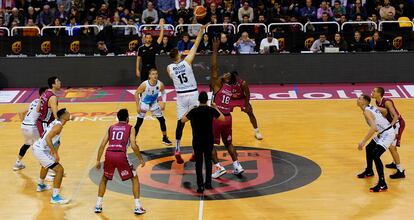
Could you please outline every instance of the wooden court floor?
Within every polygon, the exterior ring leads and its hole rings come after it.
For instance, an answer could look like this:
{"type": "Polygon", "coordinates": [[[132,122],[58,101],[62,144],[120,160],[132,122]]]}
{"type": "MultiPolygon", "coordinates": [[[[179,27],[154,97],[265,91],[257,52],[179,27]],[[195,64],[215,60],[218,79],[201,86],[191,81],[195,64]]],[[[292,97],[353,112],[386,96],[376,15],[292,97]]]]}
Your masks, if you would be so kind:
{"type": "MultiPolygon", "coordinates": [[[[395,171],[385,169],[389,190],[385,193],[374,194],[367,190],[376,183],[376,178],[364,180],[357,179],[355,175],[364,169],[364,151],[357,151],[357,144],[366,133],[368,128],[363,119],[361,110],[357,108],[355,100],[255,101],[253,105],[264,139],[260,141],[255,140],[247,116],[236,110],[233,117],[233,137],[235,145],[279,150],[303,156],[316,162],[322,168],[322,174],[317,180],[301,188],[281,193],[252,198],[228,200],[204,201],[201,207],[199,201],[189,201],[140,198],[148,213],[141,216],[134,216],[132,195],[126,195],[107,190],[104,200],[104,213],[97,215],[93,213],[98,187],[89,178],[88,173],[95,163],[97,149],[106,129],[112,122],[108,117],[95,121],[88,120],[68,122],[63,131],[60,153],[61,161],[67,174],[63,181],[62,195],[73,200],[70,204],[65,206],[49,205],[50,192],[36,193],[35,189],[38,176],[39,166],[29,150],[24,160],[27,169],[13,173],[12,168],[22,141],[17,117],[13,118],[14,122],[0,122],[0,219],[138,219],[156,220],[161,219],[240,219],[259,220],[272,219],[413,219],[414,189],[414,164],[411,160],[414,156],[414,99],[400,99],[395,101],[407,124],[402,141],[400,153],[407,178],[400,180],[390,180],[387,176],[395,171]]],[[[91,117],[92,113],[101,112],[114,112],[121,108],[128,108],[133,115],[135,111],[135,103],[61,103],[59,107],[65,107],[71,112],[83,112],[91,117]]],[[[162,148],[157,120],[146,120],[141,128],[138,143],[142,150],[162,148]]],[[[173,140],[175,128],[175,103],[167,103],[166,116],[169,136],[173,140]]],[[[26,107],[27,104],[0,104],[0,113],[15,112],[26,107]]],[[[190,125],[185,128],[182,144],[187,147],[191,145],[190,125]]],[[[387,152],[382,156],[384,163],[391,162],[391,155],[387,152]]]]}

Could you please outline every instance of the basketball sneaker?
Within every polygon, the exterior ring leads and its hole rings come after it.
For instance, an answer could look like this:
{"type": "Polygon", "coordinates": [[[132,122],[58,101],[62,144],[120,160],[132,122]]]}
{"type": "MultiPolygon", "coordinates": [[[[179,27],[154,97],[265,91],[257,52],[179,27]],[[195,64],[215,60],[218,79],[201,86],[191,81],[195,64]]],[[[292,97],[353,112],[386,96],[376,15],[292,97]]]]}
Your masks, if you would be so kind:
{"type": "Polygon", "coordinates": [[[257,130],[259,129],[255,130],[255,138],[258,140],[262,140],[263,138],[263,137],[259,130],[257,130]]]}
{"type": "Polygon", "coordinates": [[[169,137],[163,137],[162,142],[163,144],[167,146],[171,146],[172,144],[172,142],[167,138],[169,137]]]}
{"type": "Polygon", "coordinates": [[[405,178],[405,170],[402,171],[402,172],[398,170],[397,171],[397,172],[389,176],[392,180],[393,179],[405,178]]]}
{"type": "Polygon", "coordinates": [[[174,155],[178,164],[183,164],[184,162],[184,160],[183,160],[179,151],[175,151],[175,155],[174,155]]]}
{"type": "Polygon", "coordinates": [[[386,164],[385,166],[386,168],[393,169],[397,169],[397,167],[395,163],[393,162],[389,164],[386,164]]]}
{"type": "Polygon", "coordinates": [[[44,184],[39,183],[37,186],[37,187],[36,191],[39,192],[41,192],[46,191],[51,189],[51,188],[50,186],[43,183],[44,184]]]}
{"type": "Polygon", "coordinates": [[[134,210],[134,214],[139,215],[146,213],[146,210],[144,208],[140,207],[136,207],[134,210]]]}
{"type": "Polygon", "coordinates": [[[388,188],[386,183],[384,181],[383,183],[379,183],[375,186],[371,188],[370,187],[370,192],[383,192],[387,191],[388,188]]]}
{"type": "Polygon", "coordinates": [[[25,168],[25,165],[24,164],[20,162],[21,163],[16,162],[13,168],[13,171],[16,171],[21,170],[25,168]]]}
{"type": "Polygon", "coordinates": [[[369,170],[365,170],[365,171],[357,175],[358,178],[366,178],[374,176],[374,174],[372,170],[368,171],[369,170]]]}
{"type": "Polygon", "coordinates": [[[193,153],[190,158],[189,161],[193,162],[197,161],[195,159],[195,154],[193,153]]]}
{"type": "Polygon", "coordinates": [[[243,167],[241,165],[237,160],[234,164],[233,162],[233,169],[234,167],[233,172],[234,175],[239,175],[243,173],[244,171],[243,167]]]}
{"type": "Polygon", "coordinates": [[[217,171],[212,174],[212,178],[216,179],[217,178],[218,178],[227,173],[226,169],[223,167],[216,167],[218,168],[217,171]]]}
{"type": "Polygon", "coordinates": [[[69,203],[69,200],[64,199],[59,195],[55,195],[57,196],[52,196],[50,200],[50,203],[55,204],[65,204],[69,203]]]}
{"type": "Polygon", "coordinates": [[[94,212],[97,213],[101,213],[102,211],[102,206],[96,206],[94,212]]]}

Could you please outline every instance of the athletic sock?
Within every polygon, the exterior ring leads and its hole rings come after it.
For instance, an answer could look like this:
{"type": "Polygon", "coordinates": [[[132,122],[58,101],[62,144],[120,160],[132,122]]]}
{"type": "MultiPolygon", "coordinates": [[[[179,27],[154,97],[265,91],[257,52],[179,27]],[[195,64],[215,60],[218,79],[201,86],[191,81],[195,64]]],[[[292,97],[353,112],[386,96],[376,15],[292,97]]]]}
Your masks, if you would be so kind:
{"type": "Polygon", "coordinates": [[[44,179],[39,179],[39,184],[44,184],[44,179]]]}
{"type": "Polygon", "coordinates": [[[53,188],[53,195],[52,193],[53,197],[54,197],[58,195],[59,195],[59,193],[60,189],[58,188],[53,188]]]}
{"type": "Polygon", "coordinates": [[[239,166],[239,162],[237,160],[233,162],[234,167],[235,166],[239,166]]]}
{"type": "Polygon", "coordinates": [[[97,207],[101,207],[103,202],[103,197],[99,197],[98,195],[96,205],[97,207]]]}
{"type": "Polygon", "coordinates": [[[134,199],[135,204],[136,208],[140,208],[141,207],[140,200],[138,199],[134,199]]]}
{"type": "Polygon", "coordinates": [[[180,140],[176,140],[176,151],[180,151],[180,140]]]}
{"type": "Polygon", "coordinates": [[[167,138],[167,135],[163,135],[163,138],[167,138]]]}
{"type": "Polygon", "coordinates": [[[21,164],[21,160],[19,158],[16,160],[16,164],[21,164]]]}
{"type": "Polygon", "coordinates": [[[219,162],[214,165],[221,169],[225,169],[224,168],[219,162]]]}
{"type": "Polygon", "coordinates": [[[254,130],[253,128],[254,132],[257,132],[255,133],[259,132],[259,128],[254,128],[254,130]]]}
{"type": "Polygon", "coordinates": [[[396,166],[398,170],[398,171],[403,172],[404,171],[403,167],[399,164],[397,164],[396,166]]]}

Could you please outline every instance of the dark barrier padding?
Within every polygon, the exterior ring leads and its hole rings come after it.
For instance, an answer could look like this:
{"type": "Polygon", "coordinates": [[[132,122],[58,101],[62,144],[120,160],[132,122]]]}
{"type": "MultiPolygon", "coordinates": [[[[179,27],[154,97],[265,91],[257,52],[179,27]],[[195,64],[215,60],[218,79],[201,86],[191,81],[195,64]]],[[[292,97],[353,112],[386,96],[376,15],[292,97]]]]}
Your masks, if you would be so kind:
{"type": "MultiPolygon", "coordinates": [[[[289,83],[337,83],[368,82],[414,82],[414,74],[412,74],[412,60],[414,60],[414,52],[403,52],[399,53],[385,52],[378,52],[374,53],[318,54],[287,54],[265,55],[235,55],[219,56],[220,72],[236,70],[240,73],[241,77],[252,83],[258,84],[289,83]]],[[[47,77],[55,74],[61,78],[65,86],[117,86],[138,85],[139,81],[135,78],[135,57],[63,57],[41,58],[31,57],[27,58],[0,58],[0,87],[36,87],[45,86],[47,77]]],[[[194,71],[199,84],[209,84],[209,78],[210,56],[197,55],[193,65],[194,71]]],[[[157,63],[161,80],[168,84],[172,83],[166,73],[166,66],[171,62],[167,56],[157,56],[157,63]]]]}

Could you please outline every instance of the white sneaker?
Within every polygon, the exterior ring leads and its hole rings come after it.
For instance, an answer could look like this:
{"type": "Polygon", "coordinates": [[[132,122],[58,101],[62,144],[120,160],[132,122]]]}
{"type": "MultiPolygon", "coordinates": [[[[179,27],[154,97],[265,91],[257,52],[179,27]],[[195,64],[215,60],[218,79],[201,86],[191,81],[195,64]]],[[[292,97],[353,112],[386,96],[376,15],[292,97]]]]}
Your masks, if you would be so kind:
{"type": "Polygon", "coordinates": [[[51,189],[51,188],[50,186],[43,183],[44,184],[39,184],[41,183],[37,184],[37,188],[36,190],[37,192],[41,192],[46,191],[51,189]]]}
{"type": "Polygon", "coordinates": [[[146,210],[145,209],[141,207],[138,207],[134,209],[134,213],[137,215],[140,215],[146,213],[146,210]]]}
{"type": "Polygon", "coordinates": [[[16,171],[21,170],[25,168],[25,165],[22,163],[15,163],[14,168],[13,166],[13,171],[16,171]]]}
{"type": "Polygon", "coordinates": [[[239,175],[243,173],[244,171],[244,170],[240,163],[235,164],[237,165],[233,164],[234,171],[233,169],[233,174],[235,175],[239,175]]]}
{"type": "Polygon", "coordinates": [[[55,195],[57,196],[52,196],[50,200],[50,203],[55,204],[65,204],[69,203],[70,200],[63,199],[60,195],[55,195]]]}
{"type": "Polygon", "coordinates": [[[220,168],[215,172],[212,174],[212,178],[214,178],[214,179],[218,178],[227,173],[226,169],[223,167],[220,168]]]}
{"type": "Polygon", "coordinates": [[[261,135],[260,131],[255,131],[255,138],[258,140],[262,140],[263,138],[262,133],[261,135]]]}
{"type": "Polygon", "coordinates": [[[96,206],[94,212],[95,213],[101,213],[102,211],[102,206],[96,206]]]}

